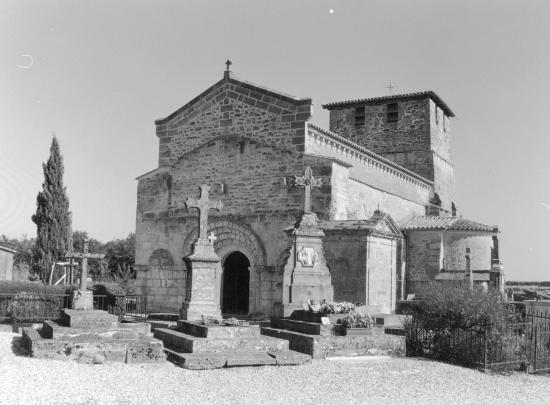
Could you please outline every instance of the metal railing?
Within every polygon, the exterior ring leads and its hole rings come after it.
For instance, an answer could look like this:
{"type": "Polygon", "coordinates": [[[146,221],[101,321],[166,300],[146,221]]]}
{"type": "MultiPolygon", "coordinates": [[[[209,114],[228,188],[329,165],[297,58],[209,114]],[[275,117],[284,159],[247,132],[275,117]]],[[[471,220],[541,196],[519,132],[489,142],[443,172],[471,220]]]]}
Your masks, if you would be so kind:
{"type": "Polygon", "coordinates": [[[479,327],[435,330],[419,327],[413,323],[407,330],[407,355],[418,356],[479,369],[499,371],[514,370],[522,370],[530,372],[550,372],[550,317],[538,313],[536,314],[526,314],[526,322],[509,323],[497,328],[490,329],[479,327]]]}

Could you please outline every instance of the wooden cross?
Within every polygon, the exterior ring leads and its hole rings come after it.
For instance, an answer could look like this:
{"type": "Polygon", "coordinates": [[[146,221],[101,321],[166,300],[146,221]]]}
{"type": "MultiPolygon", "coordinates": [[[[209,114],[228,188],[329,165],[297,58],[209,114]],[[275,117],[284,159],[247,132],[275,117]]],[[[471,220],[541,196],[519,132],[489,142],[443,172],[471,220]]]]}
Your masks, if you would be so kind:
{"type": "Polygon", "coordinates": [[[87,263],[88,259],[92,259],[101,260],[106,256],[103,254],[93,254],[89,253],[89,240],[84,240],[83,251],[82,253],[76,252],[69,252],[65,254],[65,257],[70,259],[71,265],[73,259],[81,259],[82,263],[82,269],[81,273],[80,286],[79,288],[82,292],[86,290],[87,274],[87,263]]]}
{"type": "Polygon", "coordinates": [[[225,63],[226,65],[226,71],[230,71],[230,67],[232,64],[232,63],[228,58],[225,63]]]}
{"type": "Polygon", "coordinates": [[[306,167],[303,177],[294,176],[294,185],[301,186],[305,187],[304,206],[304,212],[307,213],[311,212],[311,187],[321,187],[321,180],[314,178],[312,174],[312,170],[310,167],[306,167]]]}
{"type": "Polygon", "coordinates": [[[389,89],[389,94],[391,97],[392,93],[392,89],[393,89],[396,87],[392,85],[391,81],[390,79],[389,86],[386,86],[387,89],[389,89]]]}
{"type": "Polygon", "coordinates": [[[222,209],[222,203],[220,200],[216,201],[211,201],[208,199],[208,195],[210,188],[208,185],[204,184],[200,186],[200,197],[198,200],[196,199],[187,198],[185,204],[187,208],[194,208],[198,209],[199,213],[199,239],[205,241],[207,240],[207,228],[208,214],[210,209],[214,209],[218,210],[218,211],[222,209]]]}

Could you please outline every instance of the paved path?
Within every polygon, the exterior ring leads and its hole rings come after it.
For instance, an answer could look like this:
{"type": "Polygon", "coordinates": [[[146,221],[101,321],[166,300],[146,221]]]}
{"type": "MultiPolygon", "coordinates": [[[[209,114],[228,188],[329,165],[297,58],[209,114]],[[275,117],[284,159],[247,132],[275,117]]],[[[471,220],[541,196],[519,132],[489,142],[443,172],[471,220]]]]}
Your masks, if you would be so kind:
{"type": "Polygon", "coordinates": [[[389,359],[384,358],[317,361],[305,366],[245,368],[201,371],[182,370],[169,363],[158,365],[126,365],[122,364],[82,365],[71,362],[39,360],[13,355],[11,343],[16,334],[0,332],[0,404],[17,404],[221,404],[334,404],[541,404],[550,402],[550,377],[521,374],[493,375],[454,366],[417,359],[389,359]]]}

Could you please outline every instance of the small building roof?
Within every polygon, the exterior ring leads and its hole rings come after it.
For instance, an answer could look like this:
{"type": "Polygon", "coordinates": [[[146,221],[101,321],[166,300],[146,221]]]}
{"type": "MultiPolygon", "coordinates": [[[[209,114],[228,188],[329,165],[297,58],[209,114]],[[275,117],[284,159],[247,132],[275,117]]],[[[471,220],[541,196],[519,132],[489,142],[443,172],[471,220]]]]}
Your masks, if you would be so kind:
{"type": "Polygon", "coordinates": [[[401,94],[360,99],[332,102],[322,105],[323,108],[329,110],[336,109],[340,107],[349,106],[357,104],[376,104],[381,102],[396,101],[401,101],[422,98],[428,97],[434,101],[449,117],[455,117],[455,115],[448,105],[433,91],[425,91],[401,94]]]}
{"type": "Polygon", "coordinates": [[[17,253],[17,251],[2,245],[0,245],[0,250],[8,252],[13,254],[17,253]]]}
{"type": "Polygon", "coordinates": [[[440,230],[463,231],[498,232],[498,227],[486,225],[466,219],[457,217],[425,216],[418,216],[412,218],[410,221],[401,227],[401,231],[420,230],[440,230]]]}
{"type": "Polygon", "coordinates": [[[340,220],[320,221],[320,227],[325,231],[358,231],[365,230],[380,234],[402,237],[400,230],[391,217],[391,216],[383,212],[376,210],[370,218],[362,220],[340,220]]]}

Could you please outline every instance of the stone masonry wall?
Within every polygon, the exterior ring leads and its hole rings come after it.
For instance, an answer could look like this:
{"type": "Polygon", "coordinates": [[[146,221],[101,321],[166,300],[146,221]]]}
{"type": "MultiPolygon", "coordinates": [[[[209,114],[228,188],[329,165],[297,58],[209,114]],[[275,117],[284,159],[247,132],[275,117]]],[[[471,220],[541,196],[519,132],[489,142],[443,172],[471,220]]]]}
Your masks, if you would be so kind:
{"type": "Polygon", "coordinates": [[[428,179],[433,180],[433,170],[431,166],[430,147],[430,119],[429,98],[398,101],[398,122],[386,123],[387,104],[392,103],[387,101],[373,104],[345,106],[330,111],[330,130],[370,150],[387,158],[428,179]],[[355,115],[356,107],[365,108],[365,126],[355,127],[355,115]]]}
{"type": "Polygon", "coordinates": [[[329,231],[325,230],[325,236],[323,243],[326,261],[331,273],[331,278],[334,289],[334,302],[356,302],[366,303],[366,265],[367,261],[366,252],[366,242],[368,234],[357,231],[353,232],[329,231]]]}
{"type": "Polygon", "coordinates": [[[444,246],[445,268],[448,270],[466,270],[466,255],[468,254],[470,258],[470,268],[473,270],[491,270],[491,254],[493,243],[491,233],[474,233],[459,231],[450,231],[444,233],[444,246]],[[469,248],[469,253],[466,252],[469,248]]]}
{"type": "Polygon", "coordinates": [[[277,94],[231,78],[227,76],[191,102],[165,119],[157,120],[157,135],[159,139],[159,166],[169,165],[191,150],[223,134],[236,134],[265,142],[283,149],[299,152],[304,151],[305,122],[310,118],[312,109],[310,99],[299,100],[277,94]]]}
{"type": "Polygon", "coordinates": [[[407,231],[407,289],[409,293],[414,292],[416,286],[428,280],[434,279],[443,267],[449,271],[466,271],[466,254],[470,256],[470,269],[475,270],[491,270],[492,233],[486,233],[462,231],[451,231],[435,230],[433,231],[407,231]],[[468,248],[470,252],[466,253],[468,248]]]}
{"type": "Polygon", "coordinates": [[[350,165],[348,177],[408,200],[424,205],[428,203],[433,186],[431,182],[427,181],[416,174],[408,172],[401,167],[395,165],[369,151],[362,150],[337,135],[314,126],[310,125],[306,137],[306,153],[332,157],[350,165]]]}
{"type": "Polygon", "coordinates": [[[440,272],[441,266],[441,231],[409,231],[407,234],[407,285],[412,286],[414,282],[424,281],[432,279],[440,272]]]}
{"type": "MultiPolygon", "coordinates": [[[[211,188],[209,196],[211,200],[222,200],[223,208],[221,212],[210,211],[209,230],[213,231],[219,239],[215,246],[222,257],[233,249],[248,254],[251,250],[240,232],[230,234],[216,225],[224,221],[228,223],[223,229],[230,227],[229,223],[248,228],[263,247],[262,260],[248,257],[258,274],[251,274],[251,285],[256,289],[251,297],[250,309],[270,313],[273,304],[281,299],[279,266],[288,243],[284,229],[292,226],[303,209],[303,188],[294,187],[291,181],[294,175],[302,175],[306,166],[312,167],[314,175],[322,181],[322,186],[312,191],[312,205],[320,218],[329,217],[331,198],[331,173],[336,163],[329,159],[283,150],[259,141],[235,136],[217,137],[182,157],[171,168],[152,172],[140,178],[138,185],[138,203],[136,231],[136,264],[142,265],[141,272],[149,272],[149,276],[142,276],[143,280],[154,280],[158,278],[154,271],[148,270],[151,255],[159,249],[164,249],[170,253],[173,259],[175,273],[184,271],[183,257],[190,253],[189,246],[196,238],[197,218],[195,210],[189,211],[185,209],[183,203],[188,197],[199,198],[199,184],[208,184],[211,188]]],[[[156,295],[171,294],[172,290],[157,290],[170,287],[151,281],[146,285],[139,281],[150,294],[156,295]]],[[[185,280],[182,274],[171,277],[178,280],[185,280]]],[[[184,290],[184,281],[178,281],[178,288],[184,290]]]]}
{"type": "Polygon", "coordinates": [[[390,215],[398,225],[402,225],[409,221],[413,216],[425,215],[425,206],[421,204],[401,198],[395,195],[359,182],[350,178],[347,189],[346,212],[346,218],[336,218],[339,219],[367,219],[371,217],[375,210],[379,209],[384,212],[390,215]]]}

